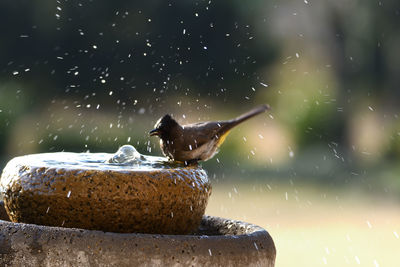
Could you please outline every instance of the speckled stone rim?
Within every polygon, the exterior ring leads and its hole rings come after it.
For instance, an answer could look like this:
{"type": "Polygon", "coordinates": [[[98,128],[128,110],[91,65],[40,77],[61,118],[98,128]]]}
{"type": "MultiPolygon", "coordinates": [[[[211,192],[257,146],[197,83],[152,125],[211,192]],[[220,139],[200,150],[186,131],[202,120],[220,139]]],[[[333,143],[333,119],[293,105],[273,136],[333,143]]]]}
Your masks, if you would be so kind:
{"type": "Polygon", "coordinates": [[[0,266],[154,266],[274,266],[276,254],[274,242],[268,232],[259,226],[243,222],[209,216],[204,216],[198,231],[193,235],[158,235],[131,233],[125,234],[70,228],[53,227],[9,222],[3,208],[3,203],[0,201],[0,266]]]}

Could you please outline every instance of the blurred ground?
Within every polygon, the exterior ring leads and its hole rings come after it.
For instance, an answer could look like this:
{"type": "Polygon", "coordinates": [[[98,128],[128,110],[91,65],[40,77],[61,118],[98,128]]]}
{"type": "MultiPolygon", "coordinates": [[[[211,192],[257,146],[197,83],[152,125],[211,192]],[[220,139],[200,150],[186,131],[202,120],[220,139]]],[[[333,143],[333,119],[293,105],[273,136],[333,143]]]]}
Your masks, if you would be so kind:
{"type": "Polygon", "coordinates": [[[254,223],[266,229],[274,239],[277,250],[276,267],[291,266],[395,266],[400,252],[400,216],[399,212],[400,204],[392,199],[379,197],[354,190],[326,189],[310,185],[297,185],[281,183],[250,183],[214,183],[213,192],[206,213],[212,215],[254,223]]]}

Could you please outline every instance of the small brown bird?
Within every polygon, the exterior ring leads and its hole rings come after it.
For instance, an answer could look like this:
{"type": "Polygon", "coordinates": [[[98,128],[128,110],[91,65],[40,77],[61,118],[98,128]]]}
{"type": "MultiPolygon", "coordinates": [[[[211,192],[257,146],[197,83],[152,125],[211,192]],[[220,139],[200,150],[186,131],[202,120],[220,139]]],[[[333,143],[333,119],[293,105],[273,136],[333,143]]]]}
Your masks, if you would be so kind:
{"type": "Polygon", "coordinates": [[[207,160],[213,157],[218,151],[218,149],[225,139],[230,130],[237,125],[246,120],[269,109],[269,105],[262,105],[251,110],[232,120],[207,122],[203,122],[186,125],[181,125],[177,122],[168,114],[159,119],[155,125],[155,128],[149,132],[150,136],[158,136],[160,139],[160,146],[163,152],[163,154],[172,160],[184,162],[188,164],[194,163],[200,160],[207,160]]]}

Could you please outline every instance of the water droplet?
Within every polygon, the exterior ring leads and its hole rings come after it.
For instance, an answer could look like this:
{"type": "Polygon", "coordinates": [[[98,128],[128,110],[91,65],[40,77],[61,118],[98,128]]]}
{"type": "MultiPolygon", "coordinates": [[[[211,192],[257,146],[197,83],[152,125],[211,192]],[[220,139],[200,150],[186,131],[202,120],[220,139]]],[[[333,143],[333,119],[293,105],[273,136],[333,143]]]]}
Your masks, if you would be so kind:
{"type": "Polygon", "coordinates": [[[396,238],[399,239],[399,236],[397,232],[395,230],[393,233],[396,238]]]}
{"type": "Polygon", "coordinates": [[[256,243],[255,242],[253,243],[256,249],[257,251],[258,249],[258,247],[256,243]]]}

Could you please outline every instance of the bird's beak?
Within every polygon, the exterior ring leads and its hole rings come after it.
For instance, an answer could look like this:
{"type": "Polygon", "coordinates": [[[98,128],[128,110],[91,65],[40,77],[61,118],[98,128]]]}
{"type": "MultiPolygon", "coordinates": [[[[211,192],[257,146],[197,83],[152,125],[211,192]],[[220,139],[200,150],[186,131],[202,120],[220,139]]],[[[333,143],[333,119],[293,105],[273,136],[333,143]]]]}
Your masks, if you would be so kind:
{"type": "Polygon", "coordinates": [[[158,130],[157,128],[152,130],[149,132],[150,137],[151,136],[159,136],[160,134],[159,128],[158,130]]]}

